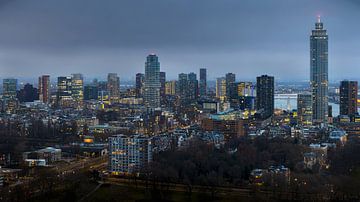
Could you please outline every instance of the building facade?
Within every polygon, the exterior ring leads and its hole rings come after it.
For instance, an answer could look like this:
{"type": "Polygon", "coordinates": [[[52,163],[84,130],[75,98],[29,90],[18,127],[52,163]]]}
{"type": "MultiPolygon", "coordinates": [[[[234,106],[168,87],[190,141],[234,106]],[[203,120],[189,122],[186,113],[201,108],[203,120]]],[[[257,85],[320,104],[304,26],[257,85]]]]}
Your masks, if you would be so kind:
{"type": "Polygon", "coordinates": [[[312,123],[312,96],[311,94],[307,94],[303,93],[305,94],[298,94],[297,103],[297,108],[298,124],[301,125],[311,125],[312,123]]]}
{"type": "Polygon", "coordinates": [[[358,82],[356,81],[341,81],[340,86],[340,115],[344,115],[353,116],[357,114],[358,110],[357,111],[358,105],[357,107],[358,91],[358,82]]]}
{"type": "Polygon", "coordinates": [[[111,103],[118,102],[120,98],[120,79],[116,73],[109,73],[107,79],[107,89],[109,97],[110,104],[111,103]]]}
{"type": "Polygon", "coordinates": [[[257,77],[256,90],[256,109],[262,116],[262,118],[268,118],[272,116],[274,111],[274,77],[266,75],[261,75],[263,76],[257,77]]]}
{"type": "Polygon", "coordinates": [[[43,75],[39,77],[38,85],[39,95],[39,100],[44,103],[49,103],[50,101],[50,76],[48,75],[43,75]]]}
{"type": "Polygon", "coordinates": [[[109,138],[109,170],[112,174],[117,175],[123,175],[141,172],[152,160],[152,143],[151,138],[139,135],[130,136],[120,135],[115,135],[109,138]]]}

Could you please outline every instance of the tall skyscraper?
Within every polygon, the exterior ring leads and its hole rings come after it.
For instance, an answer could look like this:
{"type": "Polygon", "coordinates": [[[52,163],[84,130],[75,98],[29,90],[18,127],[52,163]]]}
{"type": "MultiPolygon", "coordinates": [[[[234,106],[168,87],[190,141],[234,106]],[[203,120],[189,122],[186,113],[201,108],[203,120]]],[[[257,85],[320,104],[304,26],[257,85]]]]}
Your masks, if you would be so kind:
{"type": "Polygon", "coordinates": [[[235,79],[235,74],[231,73],[227,73],[225,79],[226,77],[226,94],[227,98],[235,98],[237,93],[236,91],[237,89],[236,90],[235,79]]]}
{"type": "Polygon", "coordinates": [[[160,81],[160,61],[159,63],[158,58],[155,54],[151,54],[147,56],[147,57],[145,65],[145,87],[144,98],[145,104],[148,108],[152,109],[160,107],[160,90],[161,86],[160,81]]]}
{"type": "Polygon", "coordinates": [[[297,103],[298,122],[298,124],[303,125],[311,125],[312,123],[312,95],[303,93],[304,94],[298,94],[297,103]]]}
{"type": "Polygon", "coordinates": [[[16,98],[17,92],[17,79],[11,78],[5,78],[7,79],[3,79],[3,98],[8,99],[12,99],[16,98]]]}
{"type": "Polygon", "coordinates": [[[328,37],[327,32],[324,28],[319,16],[317,23],[316,21],[315,26],[315,30],[312,30],[312,33],[310,37],[310,79],[312,92],[313,106],[312,108],[313,112],[313,122],[318,123],[327,123],[328,111],[328,37]]]}
{"type": "Polygon", "coordinates": [[[145,78],[144,74],[140,73],[137,73],[136,76],[136,90],[135,88],[136,97],[143,97],[144,86],[144,82],[145,78]]]}
{"type": "Polygon", "coordinates": [[[49,103],[50,101],[50,76],[48,75],[43,75],[39,77],[38,85],[39,95],[39,100],[44,103],[49,103]]]}
{"type": "Polygon", "coordinates": [[[198,84],[197,75],[194,73],[192,72],[188,74],[188,80],[189,84],[188,88],[189,92],[189,97],[190,101],[195,101],[198,97],[199,92],[198,91],[198,84]]]}
{"type": "Polygon", "coordinates": [[[79,73],[75,74],[72,74],[71,79],[71,95],[74,100],[79,103],[80,102],[82,102],[84,97],[84,88],[83,75],[79,73]]]}
{"type": "Polygon", "coordinates": [[[256,108],[262,116],[262,118],[268,118],[272,116],[274,111],[274,77],[266,75],[261,75],[263,76],[257,77],[256,90],[256,108]]]}
{"type": "Polygon", "coordinates": [[[221,77],[216,79],[216,97],[220,99],[222,101],[224,101],[226,98],[226,79],[225,77],[221,77]]]}
{"type": "Polygon", "coordinates": [[[61,76],[62,77],[58,77],[57,84],[57,101],[58,105],[62,105],[64,101],[65,102],[68,101],[72,99],[72,95],[71,90],[72,84],[71,86],[72,79],[71,77],[67,77],[61,76]]]}
{"type": "Polygon", "coordinates": [[[206,93],[207,89],[207,70],[204,68],[200,68],[200,76],[199,91],[199,95],[201,96],[205,96],[207,92],[206,93]]]}
{"type": "Polygon", "coordinates": [[[358,88],[358,82],[356,81],[341,81],[340,86],[340,115],[345,115],[352,116],[356,114],[357,114],[357,108],[358,88]]]}
{"type": "Polygon", "coordinates": [[[120,79],[116,73],[109,73],[107,79],[107,90],[109,95],[110,103],[117,102],[120,98],[120,79]]]}
{"type": "Polygon", "coordinates": [[[165,86],[166,78],[166,74],[165,72],[161,72],[159,73],[160,87],[160,94],[161,100],[164,100],[165,98],[165,86]]]}

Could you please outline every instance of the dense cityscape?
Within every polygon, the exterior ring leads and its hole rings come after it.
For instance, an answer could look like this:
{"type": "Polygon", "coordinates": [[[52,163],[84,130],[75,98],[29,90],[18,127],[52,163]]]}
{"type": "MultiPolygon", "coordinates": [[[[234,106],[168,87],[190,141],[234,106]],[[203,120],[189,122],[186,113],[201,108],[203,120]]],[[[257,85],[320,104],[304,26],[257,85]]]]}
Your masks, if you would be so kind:
{"type": "Polygon", "coordinates": [[[26,82],[16,77],[3,78],[0,105],[0,201],[210,201],[360,201],[360,126],[358,81],[344,79],[339,82],[329,82],[328,47],[332,42],[328,37],[325,19],[318,16],[314,25],[309,24],[309,82],[284,82],[265,71],[251,80],[238,80],[236,73],[224,70],[223,75],[217,75],[215,80],[209,78],[209,68],[199,67],[190,72],[170,72],[178,75],[177,79],[166,78],[169,72],[161,71],[161,55],[151,53],[144,57],[143,72],[134,73],[135,80],[120,77],[121,73],[108,73],[106,79],[86,79],[86,73],[75,70],[67,75],[39,75],[38,80],[26,82]]]}

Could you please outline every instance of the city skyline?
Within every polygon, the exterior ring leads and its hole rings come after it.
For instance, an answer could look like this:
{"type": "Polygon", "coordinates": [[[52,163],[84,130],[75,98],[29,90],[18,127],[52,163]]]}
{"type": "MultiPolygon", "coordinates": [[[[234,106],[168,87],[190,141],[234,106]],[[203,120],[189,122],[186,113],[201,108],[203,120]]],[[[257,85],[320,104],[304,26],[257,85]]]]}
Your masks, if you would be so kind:
{"type": "Polygon", "coordinates": [[[217,3],[212,1],[192,3],[192,8],[187,8],[187,3],[177,2],[167,3],[160,1],[149,5],[145,2],[142,6],[129,2],[106,4],[97,4],[93,1],[87,2],[86,9],[81,9],[81,1],[70,3],[65,1],[60,3],[41,1],[35,3],[13,2],[1,3],[0,24],[1,32],[0,66],[1,78],[12,77],[36,78],[43,74],[49,74],[53,77],[84,71],[86,77],[92,78],[98,75],[107,76],[104,71],[117,73],[122,80],[135,80],[135,74],[143,70],[142,58],[154,51],[162,60],[162,71],[167,72],[168,79],[176,79],[179,72],[191,72],[203,67],[208,69],[208,80],[214,80],[222,70],[235,73],[240,80],[250,80],[263,73],[273,75],[280,81],[308,81],[308,44],[307,40],[311,30],[311,24],[316,20],[316,16],[320,14],[332,36],[329,46],[330,57],[329,62],[330,81],[346,79],[355,79],[359,62],[355,50],[359,47],[360,41],[356,39],[357,27],[352,27],[352,32],[345,31],[351,24],[355,24],[359,14],[355,11],[360,5],[355,1],[311,1],[312,6],[306,6],[299,3],[279,0],[260,4],[255,1],[249,1],[217,3]],[[24,19],[28,19],[26,24],[37,29],[24,31],[24,19]],[[161,10],[169,15],[169,19],[162,18],[161,10]],[[150,28],[150,32],[143,34],[139,31],[150,28]],[[215,16],[211,11],[215,8],[219,9],[215,16]],[[156,26],[152,28],[149,22],[153,22],[156,26]],[[145,7],[155,11],[150,13],[145,7]],[[41,20],[44,14],[48,18],[41,20]],[[278,32],[283,29],[287,32],[278,32]]]}

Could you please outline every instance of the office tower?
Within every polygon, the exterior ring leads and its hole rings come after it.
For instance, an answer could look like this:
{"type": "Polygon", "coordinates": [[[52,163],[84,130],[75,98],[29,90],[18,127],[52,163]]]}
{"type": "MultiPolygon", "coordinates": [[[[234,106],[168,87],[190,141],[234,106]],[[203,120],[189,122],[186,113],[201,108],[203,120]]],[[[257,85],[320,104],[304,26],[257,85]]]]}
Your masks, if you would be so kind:
{"type": "Polygon", "coordinates": [[[109,73],[107,79],[107,90],[109,95],[109,99],[110,103],[117,102],[120,98],[120,78],[118,77],[116,73],[109,73]]]}
{"type": "Polygon", "coordinates": [[[263,76],[257,77],[256,92],[256,108],[258,111],[262,116],[262,118],[268,118],[272,116],[274,111],[274,77],[266,75],[261,75],[263,76]]]}
{"type": "Polygon", "coordinates": [[[358,82],[356,81],[341,81],[340,86],[340,115],[345,115],[352,116],[356,114],[357,114],[357,108],[358,88],[358,82]]]}
{"type": "Polygon", "coordinates": [[[177,89],[178,92],[177,93],[179,96],[182,103],[185,103],[189,101],[189,83],[188,74],[182,73],[181,72],[178,76],[177,89]]]}
{"type": "Polygon", "coordinates": [[[138,173],[149,164],[152,160],[152,147],[151,138],[143,136],[137,135],[132,136],[118,135],[113,136],[109,137],[109,169],[110,173],[116,175],[127,174],[138,173]]]}
{"type": "Polygon", "coordinates": [[[313,100],[313,122],[318,123],[326,123],[328,114],[328,38],[327,31],[323,28],[323,24],[319,18],[315,25],[315,30],[312,30],[312,33],[310,37],[310,74],[310,78],[313,100]]]}
{"type": "Polygon", "coordinates": [[[216,83],[216,97],[220,99],[222,101],[224,101],[226,98],[226,78],[224,77],[220,77],[222,78],[217,78],[216,83]]]}
{"type": "Polygon", "coordinates": [[[237,94],[236,90],[235,81],[235,74],[231,73],[227,73],[225,77],[226,79],[226,97],[229,98],[236,98],[236,94],[237,94]]]}
{"type": "Polygon", "coordinates": [[[89,84],[84,87],[84,100],[97,100],[98,98],[98,88],[96,84],[89,84]]]}
{"type": "Polygon", "coordinates": [[[83,85],[84,85],[83,78],[82,74],[78,74],[80,73],[76,74],[72,74],[71,81],[71,93],[73,100],[75,100],[77,102],[81,102],[83,100],[84,96],[83,85]]]}
{"type": "Polygon", "coordinates": [[[165,84],[165,94],[168,95],[175,95],[176,93],[176,82],[175,80],[173,81],[167,81],[165,84]]]}
{"type": "Polygon", "coordinates": [[[164,100],[165,98],[165,86],[166,78],[166,74],[165,72],[161,72],[159,73],[160,87],[160,94],[161,100],[164,100]]]}
{"type": "Polygon", "coordinates": [[[198,91],[198,84],[197,75],[194,73],[192,72],[188,74],[188,82],[189,86],[188,87],[189,93],[189,97],[190,101],[195,101],[198,97],[199,92],[198,91]]]}
{"type": "Polygon", "coordinates": [[[11,78],[6,78],[8,79],[3,79],[3,98],[7,99],[11,99],[16,98],[17,92],[17,79],[11,78]]]}
{"type": "Polygon", "coordinates": [[[21,90],[18,92],[17,98],[18,98],[20,102],[32,102],[39,99],[38,89],[33,87],[34,86],[28,83],[24,85],[23,89],[19,89],[21,90]]]}
{"type": "Polygon", "coordinates": [[[160,107],[160,87],[161,87],[159,75],[160,69],[160,64],[158,60],[158,58],[155,54],[151,54],[147,56],[145,66],[145,86],[144,99],[146,107],[153,109],[160,107]]]}
{"type": "Polygon", "coordinates": [[[144,85],[145,75],[141,73],[137,73],[136,76],[136,90],[135,88],[136,97],[143,97],[144,85]]]}
{"type": "Polygon", "coordinates": [[[39,100],[44,103],[49,103],[50,101],[50,76],[48,75],[43,75],[39,77],[38,85],[39,95],[39,100]]]}
{"type": "Polygon", "coordinates": [[[63,102],[67,101],[72,100],[72,95],[71,90],[72,84],[71,86],[72,79],[71,77],[67,77],[61,76],[62,77],[58,77],[57,84],[57,101],[58,105],[62,105],[62,101],[63,102]]]}
{"type": "Polygon", "coordinates": [[[312,96],[309,92],[309,94],[304,93],[302,94],[298,94],[297,103],[297,108],[298,124],[301,125],[311,125],[312,123],[312,96]]]}
{"type": "Polygon", "coordinates": [[[200,80],[199,89],[199,93],[201,97],[204,96],[206,96],[207,90],[207,70],[204,68],[200,68],[200,80]]]}

